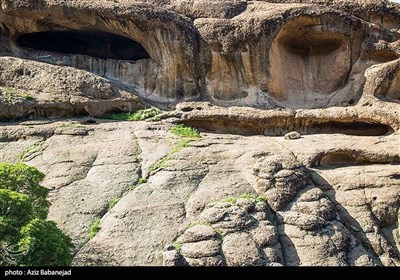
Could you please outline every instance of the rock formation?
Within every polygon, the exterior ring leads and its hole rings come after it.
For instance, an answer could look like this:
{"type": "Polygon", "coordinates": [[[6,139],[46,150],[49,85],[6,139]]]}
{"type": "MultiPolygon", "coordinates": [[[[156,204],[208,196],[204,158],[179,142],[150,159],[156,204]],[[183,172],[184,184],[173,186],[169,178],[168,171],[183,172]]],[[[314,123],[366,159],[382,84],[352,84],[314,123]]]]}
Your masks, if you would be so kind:
{"type": "Polygon", "coordinates": [[[218,1],[200,0],[126,1],[0,0],[0,162],[16,162],[20,160],[37,167],[46,174],[44,185],[51,190],[49,198],[52,204],[49,217],[71,236],[75,245],[74,265],[176,265],[185,266],[248,265],[273,266],[326,265],[341,266],[400,265],[400,259],[400,104],[400,5],[388,1],[312,0],[224,0],[218,1]],[[150,121],[122,122],[97,119],[103,115],[132,111],[156,105],[166,111],[150,121]],[[202,138],[176,136],[170,129],[177,122],[199,129],[202,138]],[[100,219],[100,230],[92,240],[87,233],[96,219],[100,219]],[[96,119],[85,122],[87,116],[96,119]]]}

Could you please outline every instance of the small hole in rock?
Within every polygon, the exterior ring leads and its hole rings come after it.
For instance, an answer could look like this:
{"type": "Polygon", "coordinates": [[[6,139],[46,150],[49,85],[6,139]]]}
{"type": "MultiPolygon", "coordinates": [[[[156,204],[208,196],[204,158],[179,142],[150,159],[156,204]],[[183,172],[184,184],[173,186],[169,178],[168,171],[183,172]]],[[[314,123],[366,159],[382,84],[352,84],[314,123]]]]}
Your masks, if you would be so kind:
{"type": "Polygon", "coordinates": [[[23,76],[24,74],[24,70],[22,69],[18,69],[14,72],[19,76],[23,76]]]}
{"type": "Polygon", "coordinates": [[[400,180],[400,173],[396,173],[398,174],[392,174],[390,177],[390,179],[393,179],[400,180]]]}
{"type": "Polygon", "coordinates": [[[194,110],[193,108],[189,107],[185,107],[181,109],[181,111],[186,112],[190,112],[194,110]]]}

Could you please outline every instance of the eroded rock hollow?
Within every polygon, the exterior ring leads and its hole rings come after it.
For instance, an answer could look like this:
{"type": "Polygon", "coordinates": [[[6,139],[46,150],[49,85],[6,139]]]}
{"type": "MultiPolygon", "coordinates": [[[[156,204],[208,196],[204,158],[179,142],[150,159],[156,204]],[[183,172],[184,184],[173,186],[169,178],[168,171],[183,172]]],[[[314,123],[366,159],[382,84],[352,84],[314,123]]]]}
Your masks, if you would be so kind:
{"type": "Polygon", "coordinates": [[[207,0],[124,1],[0,0],[0,161],[5,162],[25,162],[45,172],[44,186],[50,189],[49,199],[52,204],[48,218],[55,221],[72,239],[75,246],[73,265],[172,265],[187,266],[246,265],[273,266],[326,265],[341,266],[400,265],[399,207],[400,201],[400,5],[384,0],[332,0],[264,0],[260,1],[234,0],[211,1],[207,0]],[[113,114],[133,112],[153,106],[165,110],[148,121],[127,122],[99,119],[113,114]],[[196,128],[201,133],[189,136],[175,132],[177,123],[196,128]],[[88,239],[88,232],[96,220],[101,228],[94,238],[88,239]]]}

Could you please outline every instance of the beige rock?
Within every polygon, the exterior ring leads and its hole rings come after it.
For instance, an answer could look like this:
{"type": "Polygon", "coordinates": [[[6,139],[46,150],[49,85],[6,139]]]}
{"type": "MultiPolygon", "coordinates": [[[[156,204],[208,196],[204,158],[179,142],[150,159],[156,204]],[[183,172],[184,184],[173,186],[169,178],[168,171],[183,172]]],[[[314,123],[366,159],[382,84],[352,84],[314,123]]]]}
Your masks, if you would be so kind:
{"type": "Polygon", "coordinates": [[[193,243],[187,243],[183,244],[180,250],[180,253],[186,258],[194,258],[211,257],[216,255],[219,254],[219,245],[217,241],[213,240],[204,240],[206,241],[201,241],[193,243]]]}
{"type": "Polygon", "coordinates": [[[184,231],[184,234],[177,239],[177,242],[182,243],[198,242],[201,241],[209,239],[216,238],[217,236],[216,232],[215,231],[212,227],[204,225],[196,225],[184,231]]]}
{"type": "Polygon", "coordinates": [[[284,139],[287,140],[297,139],[301,138],[301,135],[297,132],[293,131],[295,132],[290,132],[284,135],[284,139]]]}
{"type": "Polygon", "coordinates": [[[222,246],[222,249],[228,265],[233,266],[258,266],[262,265],[262,260],[256,245],[252,240],[248,234],[244,233],[234,233],[229,235],[224,238],[224,242],[222,246]],[[240,251],[240,254],[237,252],[240,251]]]}
{"type": "Polygon", "coordinates": [[[48,123],[34,122],[15,124],[3,124],[0,128],[0,161],[16,162],[23,153],[26,162],[36,166],[47,174],[43,184],[51,190],[49,198],[52,203],[49,217],[57,222],[60,227],[73,238],[75,244],[84,244],[73,259],[75,265],[162,265],[163,261],[167,265],[216,265],[243,264],[272,265],[279,263],[286,265],[395,265],[396,261],[395,249],[398,245],[396,222],[392,214],[398,204],[398,164],[381,164],[372,160],[395,160],[399,153],[399,138],[391,136],[367,137],[336,135],[307,135],[297,141],[286,141],[282,138],[260,136],[244,137],[202,132],[202,139],[175,153],[160,171],[149,173],[148,182],[131,189],[140,177],[142,165],[148,166],[165,156],[180,141],[168,131],[170,125],[160,123],[98,121],[98,125],[84,125],[74,119],[48,123]],[[282,190],[293,185],[293,193],[278,213],[269,210],[275,200],[271,194],[261,193],[268,201],[254,203],[247,198],[240,198],[244,194],[258,196],[252,187],[259,173],[269,180],[275,179],[282,190]],[[345,150],[350,149],[361,151],[370,158],[371,164],[334,167],[304,167],[299,171],[298,165],[306,165],[320,155],[337,149],[345,150]],[[181,253],[171,250],[164,254],[166,245],[175,243],[178,238],[182,246],[202,242],[214,244],[213,257],[202,257],[206,251],[202,246],[189,246],[192,257],[184,257],[181,253]],[[95,217],[101,217],[101,231],[87,244],[88,230],[95,217]],[[281,167],[271,168],[268,162],[280,159],[281,167]],[[113,208],[108,209],[109,201],[122,197],[113,208]],[[168,149],[152,149],[157,142],[168,149]],[[228,261],[223,248],[233,256],[228,261]],[[270,171],[261,173],[263,165],[270,171]],[[313,143],[325,143],[315,148],[313,143]],[[87,131],[83,135],[73,131],[87,131]],[[199,210],[194,210],[194,205],[200,205],[199,210]],[[222,239],[215,232],[222,233],[222,239]],[[198,224],[189,228],[192,223],[198,224]]]}
{"type": "Polygon", "coordinates": [[[122,1],[1,0],[0,9],[0,120],[11,121],[0,123],[0,162],[24,162],[37,167],[46,174],[43,185],[49,189],[50,217],[75,243],[74,265],[179,266],[261,265],[312,266],[362,266],[381,265],[394,266],[400,264],[399,219],[400,107],[400,43],[399,28],[400,6],[389,1],[371,0],[302,0],[236,1],[176,0],[122,1]],[[152,122],[117,122],[94,119],[103,114],[135,111],[151,105],[175,111],[164,112],[152,122]],[[198,128],[202,139],[187,139],[171,133],[170,128],[177,122],[198,128]],[[98,217],[101,229],[93,239],[88,240],[90,226],[98,217]],[[293,131],[296,141],[288,141],[282,136],[293,131]],[[66,118],[90,115],[94,121],[66,118]]]}

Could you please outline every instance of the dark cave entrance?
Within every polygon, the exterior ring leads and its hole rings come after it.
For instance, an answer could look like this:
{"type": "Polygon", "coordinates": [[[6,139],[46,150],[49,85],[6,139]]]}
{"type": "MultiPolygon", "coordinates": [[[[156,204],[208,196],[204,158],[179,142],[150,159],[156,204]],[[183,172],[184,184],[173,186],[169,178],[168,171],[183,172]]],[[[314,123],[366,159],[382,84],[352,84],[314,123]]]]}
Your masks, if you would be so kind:
{"type": "Polygon", "coordinates": [[[51,31],[31,33],[24,34],[17,38],[16,42],[20,47],[42,51],[47,51],[70,54],[80,54],[103,59],[132,60],[136,61],[137,60],[149,58],[149,55],[142,45],[126,37],[107,32],[95,31],[79,31],[51,31]]]}

